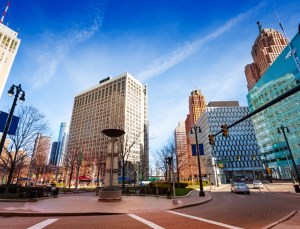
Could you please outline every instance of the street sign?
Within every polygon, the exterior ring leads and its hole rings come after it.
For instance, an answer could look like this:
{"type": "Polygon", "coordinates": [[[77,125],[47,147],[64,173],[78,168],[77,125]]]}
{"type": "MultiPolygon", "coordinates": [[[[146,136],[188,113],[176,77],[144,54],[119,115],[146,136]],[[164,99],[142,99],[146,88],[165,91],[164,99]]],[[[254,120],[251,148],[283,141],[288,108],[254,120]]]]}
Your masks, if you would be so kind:
{"type": "MultiPolygon", "coordinates": [[[[196,144],[192,144],[192,156],[197,156],[197,153],[196,144]]],[[[198,144],[199,146],[199,155],[204,155],[204,149],[203,144],[198,144]]]]}
{"type": "MultiPolygon", "coordinates": [[[[11,122],[8,132],[8,134],[13,135],[15,135],[17,128],[19,120],[19,117],[13,116],[11,122]]],[[[0,132],[4,133],[3,132],[8,118],[8,113],[1,111],[0,112],[0,132]]]]}

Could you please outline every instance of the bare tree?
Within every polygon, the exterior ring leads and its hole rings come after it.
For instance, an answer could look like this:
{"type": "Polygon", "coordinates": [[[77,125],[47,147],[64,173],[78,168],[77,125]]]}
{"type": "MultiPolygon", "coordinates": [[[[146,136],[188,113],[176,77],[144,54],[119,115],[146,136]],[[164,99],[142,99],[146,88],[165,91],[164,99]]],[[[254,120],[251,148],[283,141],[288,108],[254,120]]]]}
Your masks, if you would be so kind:
{"type": "Polygon", "coordinates": [[[139,140],[141,136],[141,132],[140,132],[135,135],[133,135],[133,139],[130,139],[130,134],[126,133],[125,136],[119,139],[120,155],[121,163],[122,181],[122,189],[124,192],[125,188],[125,181],[126,169],[128,165],[128,160],[134,146],[139,143],[139,140]]]}
{"type": "Polygon", "coordinates": [[[66,177],[68,177],[68,184],[67,184],[70,191],[72,176],[73,178],[73,174],[76,168],[76,164],[79,157],[81,147],[71,148],[68,147],[64,156],[63,164],[64,170],[65,168],[66,177]],[[69,173],[69,178],[68,176],[69,173]]]}
{"type": "Polygon", "coordinates": [[[1,165],[8,174],[7,184],[11,184],[13,182],[13,178],[16,167],[20,162],[25,161],[24,157],[32,156],[35,141],[36,137],[40,132],[45,134],[49,132],[48,123],[45,118],[45,115],[41,113],[38,109],[32,106],[22,106],[17,110],[16,115],[20,118],[17,129],[15,135],[9,135],[9,145],[4,146],[4,150],[2,155],[0,158],[2,162],[1,165]]]}

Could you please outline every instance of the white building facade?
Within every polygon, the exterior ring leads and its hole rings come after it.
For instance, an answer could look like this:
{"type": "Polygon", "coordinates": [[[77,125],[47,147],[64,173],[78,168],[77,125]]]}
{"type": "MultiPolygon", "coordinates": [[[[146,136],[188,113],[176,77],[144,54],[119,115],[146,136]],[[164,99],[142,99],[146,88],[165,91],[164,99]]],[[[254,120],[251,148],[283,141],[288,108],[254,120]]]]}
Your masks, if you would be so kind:
{"type": "Polygon", "coordinates": [[[128,161],[139,166],[138,170],[140,174],[144,172],[144,176],[148,176],[149,151],[148,122],[148,106],[147,87],[143,85],[127,72],[114,78],[109,77],[103,80],[97,85],[76,95],[74,101],[68,144],[68,150],[76,149],[80,149],[84,156],[84,160],[89,168],[85,169],[85,174],[93,178],[95,171],[93,168],[93,160],[101,158],[103,162],[107,153],[108,137],[100,132],[105,129],[123,129],[125,134],[119,141],[124,141],[124,147],[130,148],[128,155],[128,161]]]}
{"type": "Polygon", "coordinates": [[[19,34],[6,26],[4,24],[0,23],[0,98],[1,98],[7,79],[9,74],[16,55],[21,41],[17,36],[19,34]]]}
{"type": "Polygon", "coordinates": [[[206,170],[206,174],[210,176],[211,183],[217,184],[228,183],[233,180],[262,179],[263,173],[263,168],[256,139],[255,133],[251,119],[248,119],[240,123],[229,129],[229,133],[228,137],[225,137],[220,134],[214,137],[215,144],[213,146],[209,144],[208,134],[217,134],[221,129],[221,125],[225,124],[230,125],[245,116],[249,114],[249,108],[245,106],[239,106],[238,102],[230,101],[226,102],[210,102],[205,110],[198,120],[196,125],[201,127],[202,133],[198,135],[198,142],[204,145],[204,154],[201,161],[206,170]]]}

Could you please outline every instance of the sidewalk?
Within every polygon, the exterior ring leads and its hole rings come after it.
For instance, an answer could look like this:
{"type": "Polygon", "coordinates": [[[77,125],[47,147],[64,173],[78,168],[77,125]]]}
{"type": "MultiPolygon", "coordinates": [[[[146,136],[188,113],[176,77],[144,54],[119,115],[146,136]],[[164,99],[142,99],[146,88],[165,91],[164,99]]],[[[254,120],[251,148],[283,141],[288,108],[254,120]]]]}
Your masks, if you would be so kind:
{"type": "Polygon", "coordinates": [[[59,194],[59,198],[49,198],[37,201],[38,202],[0,202],[0,215],[5,216],[20,216],[24,215],[29,216],[56,215],[89,215],[112,214],[117,214],[138,213],[143,212],[167,210],[202,204],[211,200],[211,197],[207,191],[205,197],[199,197],[199,192],[193,190],[188,196],[182,197],[177,197],[175,201],[171,199],[167,199],[162,197],[156,198],[157,197],[139,196],[123,196],[121,201],[115,202],[99,202],[95,192],[78,194],[59,194]]]}

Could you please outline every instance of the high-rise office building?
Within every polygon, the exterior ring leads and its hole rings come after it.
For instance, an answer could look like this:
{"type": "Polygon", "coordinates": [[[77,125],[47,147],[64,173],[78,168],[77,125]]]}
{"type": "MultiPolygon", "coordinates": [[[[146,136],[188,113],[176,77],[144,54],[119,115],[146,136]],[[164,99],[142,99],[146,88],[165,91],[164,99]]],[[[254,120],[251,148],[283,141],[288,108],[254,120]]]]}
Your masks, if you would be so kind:
{"type": "Polygon", "coordinates": [[[62,166],[63,164],[63,156],[65,152],[68,138],[69,130],[69,123],[67,122],[63,122],[62,124],[61,122],[59,134],[58,141],[52,143],[52,147],[51,150],[49,163],[55,166],[62,166]]]}
{"type": "Polygon", "coordinates": [[[17,37],[18,33],[9,28],[2,23],[0,23],[0,99],[3,92],[8,76],[19,47],[21,40],[17,37]]]}
{"type": "Polygon", "coordinates": [[[49,160],[49,164],[54,165],[56,166],[56,162],[55,159],[57,156],[58,142],[56,141],[54,142],[53,142],[51,146],[51,150],[49,160]]]}
{"type": "Polygon", "coordinates": [[[200,90],[196,90],[192,91],[190,96],[189,97],[189,113],[191,117],[192,126],[196,122],[202,113],[205,109],[206,108],[206,104],[205,97],[202,95],[200,90]]]}
{"type": "Polygon", "coordinates": [[[58,144],[57,153],[55,159],[55,165],[58,166],[62,166],[63,162],[63,156],[66,150],[66,148],[69,132],[70,125],[69,122],[65,122],[61,123],[58,140],[58,144]]]}
{"type": "Polygon", "coordinates": [[[198,120],[196,125],[201,127],[202,132],[198,136],[198,142],[204,146],[204,156],[201,156],[201,166],[205,168],[205,174],[211,174],[210,180],[215,184],[226,183],[233,179],[249,179],[262,178],[263,174],[263,169],[255,134],[255,133],[251,119],[248,119],[236,125],[229,129],[229,136],[225,137],[220,134],[215,137],[215,143],[212,147],[209,143],[208,134],[215,134],[220,131],[220,126],[224,124],[230,125],[241,118],[249,114],[249,107],[239,106],[238,101],[222,101],[220,102],[210,102],[198,120]]]}
{"type": "Polygon", "coordinates": [[[259,80],[266,71],[279,55],[286,46],[287,46],[288,42],[281,33],[273,29],[266,28],[262,28],[262,26],[258,21],[259,34],[255,41],[251,52],[253,59],[253,63],[246,65],[245,70],[245,75],[246,75],[248,91],[250,91],[253,87],[259,80]]]}
{"type": "Polygon", "coordinates": [[[185,174],[189,173],[189,179],[192,179],[198,175],[197,159],[191,156],[192,155],[191,148],[191,144],[194,144],[195,139],[190,134],[190,132],[192,128],[195,124],[198,119],[205,109],[206,105],[205,97],[202,94],[200,90],[196,90],[192,91],[189,97],[189,114],[187,114],[187,117],[185,121],[186,141],[187,155],[186,159],[188,160],[187,162],[188,166],[185,170],[185,174]]]}
{"type": "MultiPolygon", "coordinates": [[[[296,178],[295,169],[293,163],[292,156],[293,156],[299,175],[300,173],[300,148],[299,144],[300,132],[300,121],[299,117],[300,111],[299,107],[300,99],[300,92],[297,92],[271,106],[252,117],[257,137],[258,143],[266,171],[266,175],[275,179],[289,179],[296,178]],[[288,127],[289,133],[286,128],[286,141],[280,127],[288,127]],[[289,143],[290,151],[288,148],[287,142],[289,143]]],[[[247,96],[250,111],[252,112],[280,96],[284,93],[299,85],[300,81],[300,64],[297,68],[297,55],[299,58],[300,42],[300,37],[297,33],[290,44],[294,49],[295,60],[291,54],[290,47],[286,47],[257,83],[254,86],[247,96]]]]}
{"type": "Polygon", "coordinates": [[[175,138],[176,156],[177,160],[177,164],[176,166],[178,175],[180,180],[188,180],[191,174],[190,165],[190,159],[191,155],[189,155],[187,145],[186,131],[185,122],[181,121],[175,129],[174,134],[175,138]]]}
{"type": "Polygon", "coordinates": [[[130,151],[128,155],[128,161],[133,164],[138,165],[139,175],[145,179],[148,174],[149,149],[148,144],[148,108],[147,87],[143,85],[127,72],[114,78],[108,78],[101,80],[99,84],[76,95],[74,101],[67,151],[80,150],[83,154],[83,168],[85,165],[85,175],[93,176],[94,172],[92,167],[92,163],[94,159],[107,154],[108,138],[100,132],[105,129],[117,128],[125,130],[125,135],[120,138],[119,143],[123,142],[123,147],[130,151]]]}

